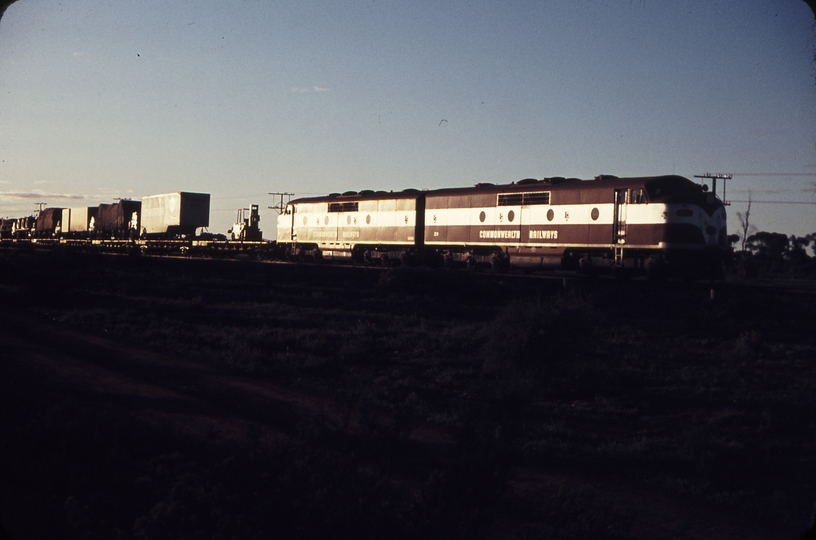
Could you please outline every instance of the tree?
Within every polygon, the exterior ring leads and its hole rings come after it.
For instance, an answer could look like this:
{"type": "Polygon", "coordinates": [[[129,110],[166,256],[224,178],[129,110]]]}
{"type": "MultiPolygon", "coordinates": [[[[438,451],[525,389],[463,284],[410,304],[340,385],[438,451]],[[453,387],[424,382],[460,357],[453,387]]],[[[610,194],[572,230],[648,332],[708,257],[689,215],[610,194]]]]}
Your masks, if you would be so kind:
{"type": "Polygon", "coordinates": [[[748,240],[749,234],[756,231],[756,227],[750,224],[750,214],[752,202],[752,192],[749,190],[748,202],[748,206],[745,213],[737,212],[737,216],[742,229],[741,239],[742,237],[741,250],[746,251],[746,243],[748,240]]]}
{"type": "Polygon", "coordinates": [[[740,241],[740,235],[738,234],[732,234],[727,236],[727,240],[732,251],[735,244],[739,241],[740,241]]]}
{"type": "Polygon", "coordinates": [[[798,237],[792,234],[789,238],[790,246],[788,253],[788,259],[792,262],[798,263],[807,261],[809,258],[805,248],[811,243],[810,235],[803,237],[798,237]]]}
{"type": "Polygon", "coordinates": [[[787,256],[790,248],[790,242],[787,235],[780,233],[761,231],[749,236],[746,243],[747,247],[753,252],[758,262],[768,271],[778,271],[786,267],[787,256]]]}

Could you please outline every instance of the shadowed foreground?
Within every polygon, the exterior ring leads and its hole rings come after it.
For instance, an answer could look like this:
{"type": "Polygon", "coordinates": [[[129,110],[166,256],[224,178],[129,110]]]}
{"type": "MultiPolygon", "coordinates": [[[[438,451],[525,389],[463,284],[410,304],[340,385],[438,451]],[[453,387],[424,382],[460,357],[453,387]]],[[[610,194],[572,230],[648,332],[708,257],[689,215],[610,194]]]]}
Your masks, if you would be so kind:
{"type": "Polygon", "coordinates": [[[59,267],[12,259],[3,260],[0,385],[0,518],[13,538],[330,538],[343,536],[409,538],[796,538],[807,528],[814,499],[814,338],[807,328],[813,313],[809,300],[724,290],[713,303],[707,289],[673,286],[646,289],[643,284],[577,283],[565,295],[559,281],[401,270],[384,272],[167,261],[71,260],[75,274],[42,269],[59,267]]]}

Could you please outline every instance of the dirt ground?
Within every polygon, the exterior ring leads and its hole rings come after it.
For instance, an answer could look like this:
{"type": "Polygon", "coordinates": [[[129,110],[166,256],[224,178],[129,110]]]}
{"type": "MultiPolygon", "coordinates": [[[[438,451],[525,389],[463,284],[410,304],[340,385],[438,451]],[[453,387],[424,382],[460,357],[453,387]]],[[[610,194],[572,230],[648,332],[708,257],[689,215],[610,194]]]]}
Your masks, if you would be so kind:
{"type": "MultiPolygon", "coordinates": [[[[273,450],[294,436],[304,419],[317,419],[335,425],[345,424],[348,434],[358,431],[360,416],[332,398],[292,387],[270,377],[236,374],[152,349],[148,343],[141,347],[126,346],[108,336],[77,331],[34,316],[6,311],[0,314],[0,421],[3,464],[0,468],[0,517],[10,537],[16,540],[44,538],[94,537],[77,533],[76,501],[72,489],[84,478],[113,473],[106,469],[130,466],[132,459],[126,456],[118,464],[116,456],[103,456],[107,463],[98,463],[92,447],[148,444],[159,447],[139,448],[136,453],[172,454],[180,444],[248,453],[258,445],[273,450]],[[59,449],[67,449],[73,457],[62,463],[67,469],[61,475],[51,466],[40,467],[45,462],[60,464],[59,449]],[[100,433],[86,427],[97,422],[102,426],[100,433]],[[123,427],[109,434],[108,425],[123,427]],[[42,478],[42,470],[55,477],[42,478]],[[89,439],[84,441],[69,440],[73,437],[89,439]]],[[[692,498],[676,496],[588,471],[548,470],[513,469],[507,486],[517,495],[529,501],[550,497],[568,485],[572,490],[586,488],[614,502],[607,511],[630,524],[627,533],[630,538],[749,539],[774,538],[775,534],[749,519],[729,517],[692,498]]],[[[412,430],[403,450],[406,459],[441,460],[456,438],[440,426],[425,424],[412,430]]],[[[493,525],[495,537],[505,537],[512,528],[512,512],[501,512],[493,525]]],[[[395,478],[409,488],[418,478],[395,478]]]]}

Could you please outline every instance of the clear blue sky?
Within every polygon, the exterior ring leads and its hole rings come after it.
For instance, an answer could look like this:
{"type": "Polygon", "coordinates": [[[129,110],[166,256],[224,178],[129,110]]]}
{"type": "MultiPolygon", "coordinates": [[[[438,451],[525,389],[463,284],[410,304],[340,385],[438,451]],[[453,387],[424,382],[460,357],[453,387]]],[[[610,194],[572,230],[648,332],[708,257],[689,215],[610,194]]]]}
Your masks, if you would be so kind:
{"type": "MultiPolygon", "coordinates": [[[[782,201],[816,202],[816,72],[813,15],[802,0],[611,0],[467,1],[453,2],[361,0],[99,2],[90,0],[22,0],[10,6],[0,22],[0,216],[28,215],[41,200],[51,206],[72,207],[174,191],[196,191],[212,193],[211,232],[227,232],[239,206],[260,203],[265,236],[273,237],[275,215],[268,192],[287,191],[302,195],[365,189],[440,188],[550,176],[636,175],[734,173],[727,195],[733,200],[782,201]]],[[[816,205],[755,203],[751,219],[759,229],[801,235],[816,231],[816,205]]],[[[746,204],[735,202],[728,208],[731,231],[746,204]]]]}

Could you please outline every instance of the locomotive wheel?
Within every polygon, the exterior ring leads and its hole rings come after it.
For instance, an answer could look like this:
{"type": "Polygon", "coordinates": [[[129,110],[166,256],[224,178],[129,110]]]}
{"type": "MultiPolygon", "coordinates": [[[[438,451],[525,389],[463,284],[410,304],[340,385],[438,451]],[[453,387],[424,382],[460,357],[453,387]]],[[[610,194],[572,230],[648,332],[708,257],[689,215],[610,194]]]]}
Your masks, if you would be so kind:
{"type": "Polygon", "coordinates": [[[594,277],[597,275],[597,271],[592,262],[592,259],[588,256],[587,256],[579,260],[579,273],[584,275],[588,277],[594,277]]]}
{"type": "Polygon", "coordinates": [[[491,268],[495,271],[502,271],[506,270],[509,266],[508,261],[502,254],[497,253],[493,253],[490,260],[491,268]]]}

